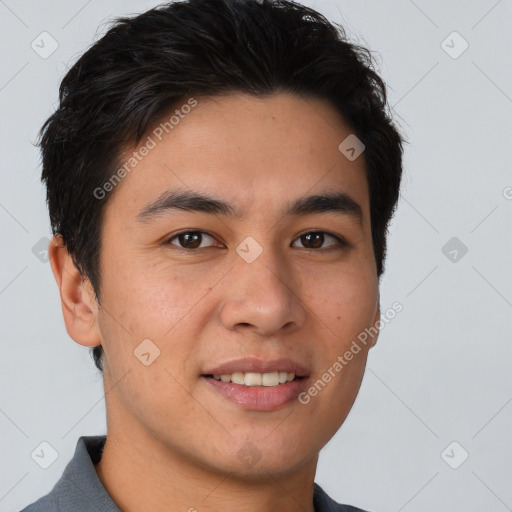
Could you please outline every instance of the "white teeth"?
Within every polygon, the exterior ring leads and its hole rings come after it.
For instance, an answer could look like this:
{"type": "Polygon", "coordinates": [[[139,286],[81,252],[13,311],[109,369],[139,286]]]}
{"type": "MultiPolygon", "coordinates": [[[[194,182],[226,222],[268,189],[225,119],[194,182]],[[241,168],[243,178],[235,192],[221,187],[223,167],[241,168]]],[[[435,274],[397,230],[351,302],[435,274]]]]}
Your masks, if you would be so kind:
{"type": "Polygon", "coordinates": [[[276,370],[276,372],[267,373],[263,373],[261,382],[263,386],[277,386],[279,383],[279,374],[276,370]]]}
{"type": "Polygon", "coordinates": [[[247,372],[249,373],[245,373],[244,385],[248,386],[260,386],[262,383],[262,374],[260,373],[255,373],[247,372]]]}
{"type": "Polygon", "coordinates": [[[240,372],[235,372],[229,376],[231,381],[231,382],[242,385],[244,384],[244,373],[240,372]]]}
{"type": "Polygon", "coordinates": [[[235,372],[231,374],[226,374],[216,375],[212,376],[217,380],[220,380],[224,382],[232,382],[236,384],[245,385],[250,387],[261,386],[272,387],[292,381],[295,379],[295,374],[293,373],[275,371],[266,373],[249,372],[245,373],[241,372],[235,372]]]}

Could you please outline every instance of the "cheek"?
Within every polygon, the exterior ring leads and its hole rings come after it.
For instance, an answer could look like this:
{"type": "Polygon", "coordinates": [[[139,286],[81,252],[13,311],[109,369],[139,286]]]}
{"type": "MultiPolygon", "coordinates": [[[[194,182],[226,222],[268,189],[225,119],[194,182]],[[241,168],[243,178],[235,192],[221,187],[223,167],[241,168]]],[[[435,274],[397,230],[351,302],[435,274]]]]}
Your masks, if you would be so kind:
{"type": "Polygon", "coordinates": [[[339,333],[341,339],[346,339],[346,335],[365,328],[374,321],[378,305],[378,282],[375,272],[368,268],[334,271],[323,275],[321,282],[316,279],[315,293],[310,294],[310,303],[316,314],[321,317],[332,331],[334,335],[339,333]]]}
{"type": "Polygon", "coordinates": [[[332,274],[329,279],[325,279],[319,293],[312,295],[311,307],[316,328],[315,334],[317,345],[318,371],[311,383],[309,403],[316,417],[326,417],[326,423],[332,435],[345,419],[359,391],[370,346],[368,341],[362,342],[359,336],[373,325],[378,306],[378,280],[369,267],[359,272],[337,272],[332,274]]]}
{"type": "Polygon", "coordinates": [[[104,288],[105,306],[125,329],[124,336],[128,330],[132,338],[160,338],[185,316],[187,312],[200,297],[205,294],[210,279],[206,276],[199,277],[196,272],[182,269],[178,270],[167,262],[160,260],[154,265],[149,257],[142,258],[134,256],[110,263],[110,267],[105,274],[104,288]]]}
{"type": "MultiPolygon", "coordinates": [[[[182,382],[187,379],[194,360],[191,356],[197,348],[196,343],[213,313],[209,307],[208,294],[223,275],[215,272],[198,272],[200,267],[176,270],[167,265],[161,265],[143,268],[130,272],[127,266],[120,266],[119,272],[111,273],[109,279],[105,280],[104,311],[102,315],[101,333],[107,355],[115,366],[115,371],[117,378],[131,367],[133,373],[148,369],[135,356],[146,347],[151,359],[156,355],[151,365],[151,379],[160,379],[167,384],[171,376],[166,373],[158,375],[163,366],[174,376],[182,382]]],[[[152,389],[157,389],[161,383],[155,381],[145,383],[152,389]]],[[[140,377],[142,383],[146,378],[145,374],[140,377]]]]}

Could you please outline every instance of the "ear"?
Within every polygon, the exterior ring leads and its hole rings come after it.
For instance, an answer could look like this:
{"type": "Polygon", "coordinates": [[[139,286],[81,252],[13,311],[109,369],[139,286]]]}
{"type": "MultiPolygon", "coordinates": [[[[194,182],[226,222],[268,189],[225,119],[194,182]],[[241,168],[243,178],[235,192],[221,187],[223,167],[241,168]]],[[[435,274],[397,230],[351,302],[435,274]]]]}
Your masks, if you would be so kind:
{"type": "Polygon", "coordinates": [[[74,341],[81,345],[92,347],[102,344],[96,322],[98,307],[94,292],[89,280],[83,277],[75,266],[73,261],[65,246],[63,245],[61,236],[57,235],[51,239],[48,252],[52,270],[59,289],[64,320],[67,332],[74,341]]]}

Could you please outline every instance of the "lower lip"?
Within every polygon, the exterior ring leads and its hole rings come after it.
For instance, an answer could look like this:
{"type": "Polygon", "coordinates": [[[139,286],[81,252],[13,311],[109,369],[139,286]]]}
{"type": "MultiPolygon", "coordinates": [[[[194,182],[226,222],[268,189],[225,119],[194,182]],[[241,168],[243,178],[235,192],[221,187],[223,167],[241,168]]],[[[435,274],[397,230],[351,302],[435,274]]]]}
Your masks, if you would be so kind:
{"type": "Polygon", "coordinates": [[[306,381],[309,379],[305,378],[299,379],[275,386],[269,386],[253,387],[227,382],[219,381],[215,379],[202,376],[203,379],[221,394],[233,402],[248,410],[263,411],[271,411],[279,409],[291,401],[296,400],[298,396],[307,386],[306,381]]]}

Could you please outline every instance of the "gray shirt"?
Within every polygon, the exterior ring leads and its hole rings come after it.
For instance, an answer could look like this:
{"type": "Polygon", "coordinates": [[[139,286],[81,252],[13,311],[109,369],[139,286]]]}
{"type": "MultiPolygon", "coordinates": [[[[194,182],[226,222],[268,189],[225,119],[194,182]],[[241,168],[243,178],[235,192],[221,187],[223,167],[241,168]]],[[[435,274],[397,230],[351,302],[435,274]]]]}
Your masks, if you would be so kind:
{"type": "MultiPolygon", "coordinates": [[[[104,445],[106,440],[106,436],[83,436],[78,439],[74,455],[65,468],[61,477],[50,492],[22,510],[21,512],[121,512],[121,510],[114,502],[103,485],[96,472],[94,465],[100,461],[104,445]]],[[[318,484],[314,483],[314,506],[315,512],[366,512],[358,508],[346,505],[340,505],[329,497],[318,484]]]]}

